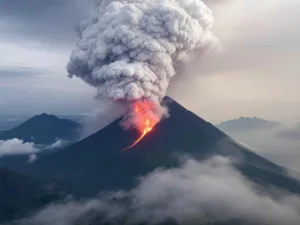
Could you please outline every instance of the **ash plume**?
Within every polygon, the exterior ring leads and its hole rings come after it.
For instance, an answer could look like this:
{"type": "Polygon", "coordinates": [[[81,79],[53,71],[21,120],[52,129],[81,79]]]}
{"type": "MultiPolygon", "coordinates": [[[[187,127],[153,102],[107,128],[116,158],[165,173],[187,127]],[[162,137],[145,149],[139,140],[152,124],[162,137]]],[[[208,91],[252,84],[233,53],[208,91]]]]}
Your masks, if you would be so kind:
{"type": "Polygon", "coordinates": [[[86,21],[82,22],[78,29],[80,39],[76,47],[71,54],[67,69],[70,77],[76,76],[98,89],[96,98],[103,99],[107,98],[116,101],[126,102],[128,113],[123,122],[124,127],[134,127],[144,134],[150,131],[163,117],[167,116],[167,110],[159,104],[166,94],[170,80],[176,73],[176,67],[181,67],[191,53],[195,51],[206,51],[216,43],[216,39],[212,33],[213,16],[209,8],[200,0],[102,0],[97,6],[86,21]],[[137,102],[141,110],[135,110],[137,102]]]}
{"type": "Polygon", "coordinates": [[[108,0],[100,2],[97,8],[92,12],[88,20],[84,21],[78,29],[80,39],[70,58],[67,68],[69,75],[78,77],[98,89],[98,97],[106,97],[116,100],[125,100],[130,101],[144,99],[158,102],[164,97],[171,78],[176,74],[175,70],[176,64],[185,58],[189,52],[207,47],[213,44],[216,40],[211,31],[213,20],[212,14],[208,7],[200,0],[108,0]]]}

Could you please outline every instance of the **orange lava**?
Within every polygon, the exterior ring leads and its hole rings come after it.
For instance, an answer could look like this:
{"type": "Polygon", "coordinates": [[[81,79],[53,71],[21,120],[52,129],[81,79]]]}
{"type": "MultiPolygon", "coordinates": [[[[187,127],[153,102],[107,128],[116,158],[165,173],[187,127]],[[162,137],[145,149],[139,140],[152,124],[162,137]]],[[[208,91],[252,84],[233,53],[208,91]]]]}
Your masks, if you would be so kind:
{"type": "Polygon", "coordinates": [[[155,111],[157,107],[155,103],[148,101],[139,101],[141,102],[136,102],[132,105],[133,111],[131,116],[129,120],[131,124],[133,122],[133,126],[138,129],[141,134],[140,136],[135,142],[125,149],[122,151],[125,151],[137,145],[147,134],[153,130],[154,126],[158,123],[160,119],[155,112],[155,111]]]}
{"type": "Polygon", "coordinates": [[[150,132],[154,129],[153,128],[150,124],[150,120],[146,120],[145,127],[143,132],[139,138],[131,145],[125,149],[123,150],[127,150],[134,147],[135,146],[150,132]]]}

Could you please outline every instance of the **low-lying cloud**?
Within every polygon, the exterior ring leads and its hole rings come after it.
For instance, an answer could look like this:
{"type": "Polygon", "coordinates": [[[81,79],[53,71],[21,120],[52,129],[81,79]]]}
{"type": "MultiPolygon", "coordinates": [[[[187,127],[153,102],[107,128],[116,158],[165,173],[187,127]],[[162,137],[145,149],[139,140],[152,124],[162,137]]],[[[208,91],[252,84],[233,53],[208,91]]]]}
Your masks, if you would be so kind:
{"type": "Polygon", "coordinates": [[[215,157],[207,161],[199,162],[192,159],[184,161],[180,168],[166,169],[158,169],[140,179],[139,186],[129,191],[122,191],[111,193],[103,193],[98,197],[90,200],[80,201],[70,201],[59,204],[53,204],[45,208],[32,217],[23,221],[23,225],[71,225],[79,223],[86,224],[94,221],[127,224],[137,224],[141,223],[156,224],[172,219],[176,224],[197,224],[201,222],[226,222],[231,223],[235,221],[253,225],[261,224],[270,225],[295,225],[300,223],[300,197],[291,194],[279,192],[268,193],[259,188],[249,181],[233,167],[228,159],[221,157],[215,157]]]}
{"type": "Polygon", "coordinates": [[[39,150],[35,144],[31,142],[25,142],[19,139],[15,138],[14,139],[3,141],[4,140],[0,140],[0,157],[2,157],[8,155],[26,155],[33,154],[39,152],[39,150]]]}
{"type": "Polygon", "coordinates": [[[36,154],[41,152],[45,150],[48,150],[59,149],[65,146],[68,142],[64,140],[58,140],[52,144],[47,146],[43,145],[38,145],[33,142],[24,142],[24,141],[17,138],[12,138],[14,139],[6,140],[0,140],[0,158],[4,156],[25,155],[29,155],[29,161],[31,162],[36,160],[37,158],[36,154]],[[35,156],[35,160],[32,160],[33,156],[35,156]]]}
{"type": "Polygon", "coordinates": [[[30,155],[29,155],[28,159],[28,163],[32,163],[36,161],[38,157],[37,156],[36,154],[32,154],[30,155]]]}
{"type": "Polygon", "coordinates": [[[67,145],[68,143],[68,141],[63,140],[59,139],[57,141],[52,144],[48,146],[46,146],[46,149],[58,149],[63,147],[67,145]]]}
{"type": "MultiPolygon", "coordinates": [[[[242,142],[249,146],[252,150],[264,157],[265,157],[274,162],[281,165],[300,171],[299,161],[300,157],[300,139],[293,138],[291,133],[287,133],[285,129],[280,127],[273,129],[256,129],[243,132],[233,131],[227,132],[229,135],[240,142],[242,142]]],[[[297,135],[295,133],[292,135],[297,135]]]]}

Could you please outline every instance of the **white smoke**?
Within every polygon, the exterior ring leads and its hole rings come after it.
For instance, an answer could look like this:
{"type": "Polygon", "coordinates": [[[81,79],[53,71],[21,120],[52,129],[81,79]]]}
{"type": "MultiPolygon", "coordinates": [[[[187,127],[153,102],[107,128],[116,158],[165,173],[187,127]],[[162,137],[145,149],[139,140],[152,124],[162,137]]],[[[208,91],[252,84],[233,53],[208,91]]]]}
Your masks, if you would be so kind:
{"type": "Polygon", "coordinates": [[[165,96],[170,79],[175,75],[175,68],[177,63],[185,59],[188,54],[194,50],[205,49],[214,44],[216,39],[212,34],[211,29],[213,22],[212,14],[208,7],[200,0],[103,0],[91,14],[89,19],[83,22],[78,30],[80,38],[76,48],[72,53],[67,68],[69,75],[79,77],[89,84],[97,88],[99,97],[110,98],[114,100],[129,100],[146,99],[158,102],[165,96]]]}

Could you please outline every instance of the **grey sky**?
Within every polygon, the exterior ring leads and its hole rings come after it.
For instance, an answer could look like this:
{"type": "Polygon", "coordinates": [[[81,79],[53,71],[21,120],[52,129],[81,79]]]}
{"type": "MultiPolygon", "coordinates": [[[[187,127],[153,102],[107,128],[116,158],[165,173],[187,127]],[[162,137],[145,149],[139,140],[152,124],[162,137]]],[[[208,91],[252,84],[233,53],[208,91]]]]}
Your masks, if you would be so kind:
{"type": "MultiPolygon", "coordinates": [[[[190,74],[189,81],[179,79],[180,83],[176,82],[172,89],[172,95],[180,102],[206,119],[215,122],[226,119],[242,116],[257,116],[290,122],[300,121],[299,78],[300,65],[298,61],[300,56],[300,46],[298,42],[300,35],[298,28],[300,24],[300,2],[296,0],[252,0],[231,0],[226,1],[209,1],[215,16],[215,34],[219,37],[222,48],[222,52],[203,57],[197,64],[197,79],[194,73],[195,68],[186,72],[190,74]]],[[[94,90],[80,80],[68,79],[65,67],[70,53],[76,42],[76,33],[74,27],[87,13],[90,7],[90,2],[77,0],[0,0],[0,97],[3,104],[0,104],[0,113],[6,113],[18,111],[22,113],[33,114],[45,111],[61,114],[70,114],[88,112],[97,107],[97,103],[93,100],[94,90]]]]}
{"type": "Polygon", "coordinates": [[[0,7],[1,21],[0,25],[2,37],[9,41],[9,40],[24,42],[40,42],[44,44],[55,45],[60,44],[73,46],[75,40],[74,35],[72,30],[77,23],[82,19],[85,12],[84,6],[89,4],[82,4],[83,1],[73,0],[54,0],[50,1],[30,0],[25,1],[21,0],[0,0],[1,9],[0,7]]]}
{"type": "Polygon", "coordinates": [[[44,111],[62,114],[72,114],[89,111],[94,107],[93,94],[93,90],[82,82],[78,80],[70,80],[67,76],[65,68],[72,47],[76,44],[76,36],[75,27],[84,16],[90,6],[87,2],[72,0],[55,0],[51,1],[29,0],[25,1],[21,0],[0,0],[0,29],[1,33],[0,42],[0,96],[3,103],[0,107],[1,114],[16,113],[32,114],[44,112],[44,111]]]}
{"type": "Polygon", "coordinates": [[[196,68],[192,68],[188,73],[194,75],[194,71],[202,74],[183,85],[176,85],[181,91],[175,91],[180,94],[174,94],[183,103],[197,113],[213,121],[218,121],[241,116],[255,116],[288,122],[300,121],[299,97],[300,93],[298,86],[300,79],[300,66],[298,62],[300,55],[300,30],[296,28],[300,26],[300,2],[296,0],[268,0],[260,1],[232,0],[214,7],[215,19],[215,33],[220,39],[222,47],[222,52],[205,57],[198,64],[196,68]],[[194,96],[191,102],[190,96],[194,96]]]}

